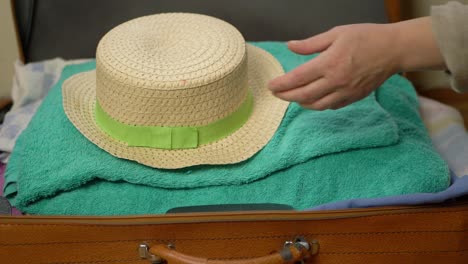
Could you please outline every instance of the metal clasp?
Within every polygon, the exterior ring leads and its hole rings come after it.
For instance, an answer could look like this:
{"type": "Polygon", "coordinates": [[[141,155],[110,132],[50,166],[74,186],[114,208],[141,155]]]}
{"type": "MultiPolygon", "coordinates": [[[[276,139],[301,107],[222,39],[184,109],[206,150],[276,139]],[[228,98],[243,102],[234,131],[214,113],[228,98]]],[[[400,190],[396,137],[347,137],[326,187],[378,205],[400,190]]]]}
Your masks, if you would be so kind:
{"type": "Polygon", "coordinates": [[[146,243],[141,243],[138,248],[138,250],[140,258],[149,260],[151,264],[160,264],[165,263],[165,260],[161,258],[150,253],[148,244],[146,243]]]}
{"type": "Polygon", "coordinates": [[[296,246],[297,247],[303,247],[307,249],[310,253],[312,255],[314,255],[318,253],[319,249],[319,244],[317,240],[311,240],[310,242],[305,239],[305,238],[301,236],[297,236],[293,241],[287,241],[284,243],[284,247],[296,246]]]}
{"type": "MultiPolygon", "coordinates": [[[[319,249],[319,244],[317,240],[311,240],[310,242],[308,241],[303,237],[299,236],[300,237],[296,237],[293,241],[287,241],[283,244],[285,248],[293,246],[293,247],[300,248],[302,247],[306,249],[310,254],[311,255],[315,255],[318,253],[319,249]]],[[[304,261],[302,261],[298,263],[304,263],[304,261]]]]}

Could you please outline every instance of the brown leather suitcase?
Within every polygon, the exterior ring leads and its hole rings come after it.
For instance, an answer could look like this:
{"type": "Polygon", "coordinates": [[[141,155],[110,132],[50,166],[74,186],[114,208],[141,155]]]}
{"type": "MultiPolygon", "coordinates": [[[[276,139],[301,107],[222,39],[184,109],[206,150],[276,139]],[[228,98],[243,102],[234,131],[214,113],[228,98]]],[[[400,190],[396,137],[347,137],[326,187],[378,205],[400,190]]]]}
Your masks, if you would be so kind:
{"type": "MultiPolygon", "coordinates": [[[[87,264],[116,263],[294,263],[374,263],[468,263],[468,202],[459,201],[439,205],[407,207],[388,207],[334,211],[248,211],[213,213],[175,213],[160,215],[118,217],[0,216],[0,263],[87,264]]],[[[18,37],[21,43],[20,49],[26,62],[57,55],[67,58],[92,56],[97,38],[90,33],[91,40],[85,46],[94,48],[77,50],[68,47],[69,41],[56,39],[57,49],[52,51],[44,48],[50,45],[50,31],[55,34],[72,26],[88,31],[94,31],[86,23],[95,17],[91,14],[86,15],[88,19],[81,25],[72,19],[82,16],[67,16],[61,5],[64,1],[46,1],[12,0],[18,28],[18,37]],[[45,17],[50,22],[31,26],[45,17]],[[57,5],[57,12],[49,12],[45,7],[51,7],[57,5]],[[56,24],[55,19],[70,19],[56,24]],[[51,24],[56,25],[53,29],[47,30],[51,24]]],[[[111,8],[107,15],[98,17],[102,24],[95,30],[103,32],[120,17],[126,19],[137,14],[137,9],[144,10],[146,5],[156,5],[142,0],[126,2],[128,8],[114,10],[116,5],[103,4],[104,0],[96,2],[92,9],[111,8]]],[[[256,30],[248,25],[262,12],[254,12],[254,17],[247,17],[250,13],[235,14],[223,13],[228,11],[210,6],[208,10],[231,18],[250,34],[256,30]]],[[[284,32],[277,32],[275,39],[282,40],[313,33],[297,30],[283,24],[272,28],[283,29],[284,32]]],[[[391,22],[399,19],[399,1],[382,1],[387,9],[391,22]]],[[[82,11],[87,1],[68,1],[75,13],[82,11]]],[[[296,7],[306,10],[308,5],[313,5],[315,1],[298,1],[296,7]]],[[[274,11],[271,5],[272,17],[286,14],[282,8],[274,11]]],[[[174,1],[161,1],[163,8],[168,8],[174,1]]],[[[362,19],[366,19],[363,8],[360,13],[362,19]]],[[[255,36],[251,38],[247,36],[248,40],[262,40],[255,36]]],[[[290,19],[297,19],[302,16],[290,15],[290,19]]],[[[281,6],[280,0],[270,4],[281,6]]],[[[146,9],[151,14],[159,10],[146,9]]],[[[253,34],[270,32],[258,30],[253,34]]],[[[366,1],[369,5],[379,1],[366,1]]],[[[335,23],[345,23],[350,21],[342,20],[335,23]]],[[[332,25],[324,21],[323,26],[332,25]]],[[[214,5],[216,1],[206,1],[214,5]]],[[[114,1],[121,4],[126,1],[114,1]]],[[[346,10],[351,16],[353,12],[346,10]]]]}
{"type": "Polygon", "coordinates": [[[362,263],[468,263],[468,202],[430,206],[382,208],[308,212],[288,211],[229,212],[223,213],[187,213],[131,217],[46,217],[36,216],[14,217],[0,217],[0,259],[2,263],[41,263],[45,264],[68,263],[164,263],[264,263],[324,263],[328,264],[341,263],[353,264],[362,263]]]}

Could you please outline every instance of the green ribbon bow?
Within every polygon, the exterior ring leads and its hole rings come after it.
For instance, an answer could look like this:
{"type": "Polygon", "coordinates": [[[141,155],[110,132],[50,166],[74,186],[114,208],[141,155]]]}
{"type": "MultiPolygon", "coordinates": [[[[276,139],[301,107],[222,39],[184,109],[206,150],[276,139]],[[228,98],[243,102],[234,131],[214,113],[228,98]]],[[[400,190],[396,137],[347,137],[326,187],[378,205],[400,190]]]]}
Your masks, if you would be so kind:
{"type": "Polygon", "coordinates": [[[184,127],[143,126],[135,126],[122,123],[109,116],[102,108],[96,100],[95,109],[95,116],[97,124],[101,129],[113,138],[125,142],[128,146],[137,147],[149,147],[163,149],[189,149],[214,142],[226,137],[242,127],[249,118],[253,109],[253,96],[249,92],[247,97],[238,109],[224,118],[204,126],[184,127]]]}

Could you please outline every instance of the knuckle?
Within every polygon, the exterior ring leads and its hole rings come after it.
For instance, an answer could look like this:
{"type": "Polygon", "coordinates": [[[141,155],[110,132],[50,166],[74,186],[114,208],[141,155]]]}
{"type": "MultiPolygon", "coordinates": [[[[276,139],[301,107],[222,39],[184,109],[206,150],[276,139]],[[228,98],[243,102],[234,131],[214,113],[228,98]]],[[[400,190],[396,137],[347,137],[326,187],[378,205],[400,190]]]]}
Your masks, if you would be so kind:
{"type": "Polygon", "coordinates": [[[340,76],[338,76],[336,80],[336,85],[340,87],[345,87],[350,85],[351,80],[350,76],[344,75],[340,76]]]}
{"type": "Polygon", "coordinates": [[[299,68],[291,72],[291,82],[292,82],[298,86],[302,86],[306,84],[307,82],[307,73],[303,70],[299,68]]]}
{"type": "Polygon", "coordinates": [[[299,75],[297,69],[294,70],[289,73],[289,78],[290,80],[294,80],[300,77],[300,73],[299,75]]]}
{"type": "Polygon", "coordinates": [[[331,32],[341,34],[339,33],[344,33],[350,29],[352,29],[353,25],[337,25],[339,26],[335,26],[330,30],[331,32]]]}
{"type": "Polygon", "coordinates": [[[326,74],[333,74],[336,72],[340,65],[340,60],[337,55],[331,54],[329,55],[328,55],[326,60],[324,60],[324,69],[326,74]]]}
{"type": "Polygon", "coordinates": [[[296,99],[295,97],[295,101],[302,103],[308,101],[310,97],[310,93],[306,90],[308,89],[298,89],[296,99]]]}
{"type": "Polygon", "coordinates": [[[352,81],[352,79],[350,75],[346,74],[340,74],[332,73],[330,77],[329,78],[334,86],[338,87],[336,88],[340,87],[340,88],[349,86],[352,81]]]}
{"type": "Polygon", "coordinates": [[[335,26],[330,29],[330,32],[338,33],[341,32],[344,26],[342,25],[338,25],[340,26],[335,26]]]}

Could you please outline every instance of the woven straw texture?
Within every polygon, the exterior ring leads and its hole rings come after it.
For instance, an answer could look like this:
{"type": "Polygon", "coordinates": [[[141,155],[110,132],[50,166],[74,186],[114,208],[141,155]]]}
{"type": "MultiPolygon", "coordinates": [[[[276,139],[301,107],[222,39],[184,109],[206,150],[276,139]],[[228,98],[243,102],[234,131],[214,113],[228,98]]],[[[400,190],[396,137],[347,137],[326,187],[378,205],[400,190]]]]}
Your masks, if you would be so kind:
{"type": "Polygon", "coordinates": [[[221,20],[203,15],[179,13],[170,13],[142,17],[124,23],[111,30],[99,42],[96,55],[96,70],[75,75],[63,83],[63,105],[68,118],[83,135],[98,146],[116,157],[132,160],[152,167],[172,169],[204,164],[223,164],[236,163],[247,159],[252,156],[268,143],[278,127],[289,103],[280,100],[271,95],[266,86],[268,81],[283,73],[281,66],[270,54],[258,48],[246,44],[241,34],[231,25],[221,20]],[[200,126],[209,124],[227,116],[239,108],[251,89],[254,99],[254,109],[248,121],[239,129],[226,138],[194,149],[183,149],[167,150],[145,147],[130,147],[125,143],[112,138],[100,129],[95,122],[94,111],[96,99],[107,114],[119,122],[130,125],[159,126],[200,126]]]}

